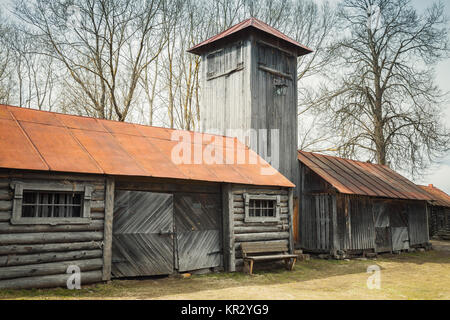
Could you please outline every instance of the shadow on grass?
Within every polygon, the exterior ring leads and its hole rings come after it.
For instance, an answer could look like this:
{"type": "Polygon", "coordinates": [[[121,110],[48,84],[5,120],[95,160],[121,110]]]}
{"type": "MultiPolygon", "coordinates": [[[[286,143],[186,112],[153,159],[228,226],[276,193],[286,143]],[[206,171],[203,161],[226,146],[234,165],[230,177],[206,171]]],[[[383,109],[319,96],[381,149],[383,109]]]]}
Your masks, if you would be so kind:
{"type": "Polygon", "coordinates": [[[123,280],[114,280],[109,283],[85,286],[80,290],[70,290],[61,288],[49,289],[14,290],[0,290],[0,299],[63,299],[84,298],[88,299],[117,298],[126,299],[130,298],[149,299],[180,294],[186,294],[214,289],[221,289],[260,285],[272,285],[307,281],[367,272],[367,267],[381,262],[413,263],[417,264],[432,263],[450,263],[450,257],[447,252],[433,250],[425,252],[405,253],[398,255],[385,254],[379,256],[377,260],[331,260],[313,259],[297,263],[293,271],[286,271],[283,263],[255,264],[254,275],[250,276],[241,272],[229,273],[214,273],[202,275],[193,275],[187,278],[169,277],[152,277],[123,280]]]}

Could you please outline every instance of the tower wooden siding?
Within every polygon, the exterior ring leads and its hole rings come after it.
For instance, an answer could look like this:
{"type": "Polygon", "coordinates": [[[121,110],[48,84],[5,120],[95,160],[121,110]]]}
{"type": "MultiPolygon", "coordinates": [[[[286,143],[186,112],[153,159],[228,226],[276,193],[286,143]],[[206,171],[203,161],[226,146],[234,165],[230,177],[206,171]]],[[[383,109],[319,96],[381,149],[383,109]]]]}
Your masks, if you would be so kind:
{"type": "Polygon", "coordinates": [[[201,128],[203,132],[233,135],[249,146],[267,161],[275,165],[271,158],[273,148],[278,150],[278,170],[291,181],[295,181],[298,173],[297,152],[298,131],[297,126],[297,62],[296,53],[277,38],[252,30],[245,30],[237,35],[217,42],[202,55],[202,71],[201,84],[202,88],[200,108],[201,120],[201,128]],[[275,95],[275,81],[287,84],[286,95],[275,95]],[[279,129],[278,141],[272,141],[270,130],[279,129]],[[258,134],[261,129],[267,129],[267,136],[258,134]],[[248,135],[250,129],[256,130],[257,136],[248,135]],[[239,129],[234,133],[226,130],[239,129]]]}

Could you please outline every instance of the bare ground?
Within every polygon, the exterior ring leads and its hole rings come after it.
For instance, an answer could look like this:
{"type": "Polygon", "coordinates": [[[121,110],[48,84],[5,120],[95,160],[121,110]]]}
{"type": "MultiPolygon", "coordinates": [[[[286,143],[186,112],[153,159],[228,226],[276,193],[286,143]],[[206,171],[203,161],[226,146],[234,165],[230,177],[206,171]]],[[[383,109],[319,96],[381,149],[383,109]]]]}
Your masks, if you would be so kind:
{"type": "Polygon", "coordinates": [[[284,270],[281,264],[268,270],[263,270],[255,264],[255,276],[239,273],[221,273],[202,275],[196,275],[186,278],[170,277],[127,280],[114,280],[107,284],[100,284],[84,287],[80,290],[55,289],[35,290],[0,290],[0,299],[280,299],[284,300],[289,299],[450,299],[450,242],[433,241],[434,250],[425,252],[405,253],[398,255],[381,255],[375,260],[357,260],[343,261],[314,259],[298,263],[292,272],[284,270]],[[381,289],[367,289],[367,280],[370,275],[367,271],[369,265],[378,265],[381,270],[381,289]]]}

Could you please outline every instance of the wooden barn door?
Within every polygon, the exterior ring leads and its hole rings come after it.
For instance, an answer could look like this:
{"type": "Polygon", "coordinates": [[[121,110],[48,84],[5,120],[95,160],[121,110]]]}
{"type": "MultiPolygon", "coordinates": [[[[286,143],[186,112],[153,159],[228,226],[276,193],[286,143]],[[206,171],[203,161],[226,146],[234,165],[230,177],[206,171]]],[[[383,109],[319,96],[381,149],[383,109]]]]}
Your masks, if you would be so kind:
{"type": "Polygon", "coordinates": [[[112,261],[112,277],[126,277],[171,274],[174,268],[173,213],[173,196],[169,194],[134,191],[127,191],[117,190],[115,196],[113,226],[112,261]]]}
{"type": "Polygon", "coordinates": [[[176,234],[177,256],[177,267],[179,272],[215,267],[222,265],[221,222],[221,200],[219,195],[213,194],[174,194],[174,214],[176,234]]]}
{"type": "Polygon", "coordinates": [[[385,201],[375,201],[373,206],[373,210],[375,226],[375,243],[377,252],[388,252],[392,251],[392,240],[390,224],[390,220],[389,213],[387,209],[385,201]]]}

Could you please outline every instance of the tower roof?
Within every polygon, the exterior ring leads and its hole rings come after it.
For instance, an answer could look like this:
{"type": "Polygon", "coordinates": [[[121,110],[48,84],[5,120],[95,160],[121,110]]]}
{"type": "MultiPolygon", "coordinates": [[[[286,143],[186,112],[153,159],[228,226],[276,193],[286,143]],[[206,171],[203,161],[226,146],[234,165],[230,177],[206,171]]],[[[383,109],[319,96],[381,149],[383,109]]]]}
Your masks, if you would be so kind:
{"type": "Polygon", "coordinates": [[[219,40],[227,37],[240,31],[245,29],[252,28],[258,30],[282,40],[288,44],[295,47],[297,52],[298,56],[304,55],[314,51],[287,36],[278,30],[270,26],[262,21],[252,17],[241,22],[218,34],[196,45],[187,51],[198,55],[202,53],[206,47],[219,40]]]}

